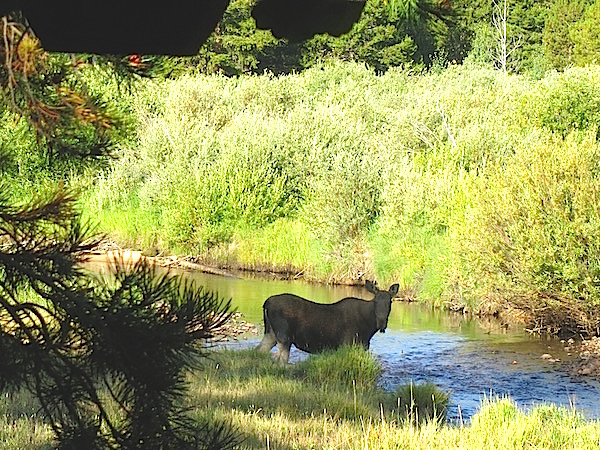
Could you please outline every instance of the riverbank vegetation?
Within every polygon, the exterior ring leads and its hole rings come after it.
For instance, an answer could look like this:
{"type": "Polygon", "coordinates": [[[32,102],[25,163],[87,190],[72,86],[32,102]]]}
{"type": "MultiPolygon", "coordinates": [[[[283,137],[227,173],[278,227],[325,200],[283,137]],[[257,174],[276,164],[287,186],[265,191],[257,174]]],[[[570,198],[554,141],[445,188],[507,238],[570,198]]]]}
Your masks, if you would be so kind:
{"type": "MultiPolygon", "coordinates": [[[[541,78],[506,73],[474,63],[427,71],[396,67],[380,75],[358,63],[330,62],[287,76],[262,75],[228,78],[216,75],[189,74],[175,79],[138,81],[131,89],[120,87],[117,79],[100,70],[86,74],[88,91],[104,95],[106,104],[118,104],[131,126],[115,146],[112,160],[79,165],[67,162],[52,168],[33,151],[22,151],[2,172],[16,199],[66,181],[81,192],[82,213],[119,245],[162,254],[188,255],[216,266],[285,272],[319,281],[352,283],[370,277],[384,284],[400,281],[404,297],[483,314],[516,313],[536,330],[573,331],[594,334],[598,331],[600,212],[597,207],[598,185],[599,67],[593,66],[548,73],[541,78]]],[[[20,150],[35,145],[24,124],[6,113],[0,132],[20,150]]]]}
{"type": "MultiPolygon", "coordinates": [[[[569,448],[592,449],[600,444],[600,428],[596,421],[587,421],[574,411],[549,405],[540,405],[525,413],[510,399],[483,399],[479,412],[468,421],[449,425],[442,418],[448,403],[448,395],[428,385],[409,385],[394,392],[385,392],[374,386],[381,367],[371,354],[357,347],[309,357],[306,361],[285,367],[278,366],[268,355],[248,350],[220,350],[212,353],[202,369],[189,374],[190,390],[185,401],[192,418],[203,423],[213,421],[233,423],[238,435],[244,439],[241,448],[355,448],[365,449],[408,448],[412,449],[481,448],[513,449],[528,448],[552,449],[569,448]]],[[[35,412],[35,403],[23,394],[5,399],[0,405],[0,412],[5,419],[0,425],[0,434],[7,449],[50,448],[52,443],[49,429],[35,412]]]]}
{"type": "MultiPolygon", "coordinates": [[[[23,66],[25,83],[51,107],[63,109],[82,123],[39,120],[27,97],[5,98],[0,125],[3,182],[8,195],[17,201],[64,183],[80,191],[82,214],[98,224],[98,230],[120,245],[150,253],[188,256],[216,266],[283,272],[317,281],[351,283],[374,277],[383,284],[400,281],[404,297],[454,309],[485,314],[510,314],[524,319],[532,329],[599,334],[599,280],[598,143],[600,112],[597,66],[568,67],[588,61],[582,49],[594,38],[589,28],[597,8],[582,1],[576,8],[558,1],[536,13],[529,29],[516,29],[517,19],[533,14],[516,1],[504,21],[526,37],[517,53],[527,70],[498,70],[497,54],[482,52],[500,38],[486,27],[484,18],[501,11],[455,4],[469,19],[453,28],[431,19],[424,2],[415,11],[389,10],[372,1],[360,21],[374,21],[385,30],[392,21],[396,30],[369,50],[360,53],[365,26],[359,24],[349,35],[330,39],[316,37],[304,46],[302,72],[285,75],[256,74],[268,52],[264,45],[236,47],[236,43],[267,36],[251,27],[248,1],[232,2],[222,24],[199,54],[214,62],[192,68],[166,59],[141,62],[135,69],[153,65],[171,70],[172,78],[139,79],[125,83],[114,62],[110,71],[85,59],[52,58],[32,46],[32,64],[23,66]],[[425,42],[403,60],[371,61],[359,55],[384,56],[384,49],[406,50],[404,38],[415,41],[414,34],[427,37],[439,52],[425,63],[425,42]],[[218,71],[224,50],[234,61],[256,60],[233,73],[249,73],[231,78],[203,72],[218,71]],[[72,158],[82,152],[110,153],[115,159],[72,158]],[[570,15],[568,26],[552,31],[567,8],[570,15]],[[571,61],[551,59],[567,51],[574,55],[571,61]],[[362,62],[326,61],[317,54],[362,62]],[[456,55],[461,64],[448,63],[443,53],[456,55]],[[44,88],[44,81],[59,80],[56,90],[44,88]],[[342,51],[353,41],[355,59],[342,51]],[[415,22],[407,19],[420,11],[425,15],[415,22]],[[458,46],[451,38],[457,33],[464,37],[458,46]],[[546,55],[543,65],[534,55],[546,55]]],[[[283,61],[278,52],[283,44],[276,41],[271,57],[283,61]]]]}
{"type": "Polygon", "coordinates": [[[473,63],[425,72],[394,68],[379,76],[361,64],[331,62],[288,76],[263,75],[234,78],[190,74],[171,81],[141,83],[128,98],[136,121],[136,132],[120,147],[108,170],[81,175],[75,183],[84,186],[82,207],[118,244],[165,254],[191,255],[215,265],[256,270],[285,271],[319,281],[350,282],[372,277],[384,284],[399,280],[405,296],[447,307],[485,313],[519,311],[538,329],[596,331],[600,265],[597,260],[600,225],[598,194],[598,126],[600,114],[597,67],[575,68],[537,78],[524,75],[508,75],[473,63]]]}

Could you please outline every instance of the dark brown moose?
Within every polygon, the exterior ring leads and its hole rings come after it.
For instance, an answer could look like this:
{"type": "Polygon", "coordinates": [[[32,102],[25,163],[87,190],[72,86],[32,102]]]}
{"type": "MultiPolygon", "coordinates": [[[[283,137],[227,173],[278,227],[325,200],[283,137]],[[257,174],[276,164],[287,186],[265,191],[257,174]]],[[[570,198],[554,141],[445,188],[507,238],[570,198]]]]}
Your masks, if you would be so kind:
{"type": "Polygon", "coordinates": [[[387,327],[392,299],[398,292],[398,284],[392,285],[388,291],[378,289],[373,282],[366,281],[366,289],[376,296],[370,301],[349,297],[332,304],[319,304],[289,293],[271,296],[263,304],[265,335],[256,350],[270,351],[276,343],[279,351],[279,361],[282,365],[288,362],[290,348],[293,343],[298,349],[311,353],[319,352],[326,349],[335,349],[345,344],[360,344],[368,350],[372,336],[378,331],[384,332],[387,327]]]}

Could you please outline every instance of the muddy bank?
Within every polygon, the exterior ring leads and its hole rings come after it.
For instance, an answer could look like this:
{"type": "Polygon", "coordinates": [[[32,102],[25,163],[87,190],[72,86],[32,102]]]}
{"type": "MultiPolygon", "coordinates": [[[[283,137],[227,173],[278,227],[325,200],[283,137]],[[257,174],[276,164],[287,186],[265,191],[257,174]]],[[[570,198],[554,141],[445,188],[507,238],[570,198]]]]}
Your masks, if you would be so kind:
{"type": "Polygon", "coordinates": [[[216,275],[230,277],[239,277],[240,275],[232,271],[205,265],[194,261],[192,257],[170,256],[149,256],[145,252],[134,250],[116,248],[112,247],[104,248],[101,247],[83,255],[82,260],[86,263],[91,263],[110,264],[118,261],[128,265],[134,265],[143,259],[158,266],[168,268],[175,268],[200,271],[216,275]]]}
{"type": "MultiPolygon", "coordinates": [[[[122,248],[113,241],[105,240],[93,250],[83,256],[86,262],[109,263],[119,260],[127,264],[134,264],[143,258],[152,263],[162,267],[195,271],[199,271],[210,274],[235,278],[239,278],[250,275],[271,279],[285,280],[306,279],[303,273],[285,268],[280,269],[271,265],[250,268],[237,264],[224,265],[212,260],[207,262],[196,256],[168,256],[160,255],[156,249],[151,249],[143,251],[122,248]]],[[[348,280],[342,284],[351,285],[357,285],[357,280],[348,280]]],[[[316,282],[320,280],[309,280],[316,282]]]]}
{"type": "Polygon", "coordinates": [[[593,337],[574,344],[573,346],[575,350],[579,355],[579,361],[574,363],[572,369],[577,375],[588,376],[593,378],[600,379],[600,337],[593,337]]]}

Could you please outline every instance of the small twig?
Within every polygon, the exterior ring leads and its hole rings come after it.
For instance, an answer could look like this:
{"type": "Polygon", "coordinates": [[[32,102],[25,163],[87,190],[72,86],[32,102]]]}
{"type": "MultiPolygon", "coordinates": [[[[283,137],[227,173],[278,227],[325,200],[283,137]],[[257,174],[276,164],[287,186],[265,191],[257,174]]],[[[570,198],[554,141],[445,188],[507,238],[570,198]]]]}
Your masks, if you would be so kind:
{"type": "Polygon", "coordinates": [[[437,101],[436,102],[437,108],[442,118],[442,123],[447,133],[451,143],[454,148],[458,147],[457,146],[455,139],[450,129],[449,128],[444,112],[440,104],[439,100],[437,101]]]}
{"type": "Polygon", "coordinates": [[[8,29],[8,21],[7,17],[2,17],[2,34],[4,42],[5,64],[8,76],[7,84],[10,92],[11,99],[11,103],[15,109],[16,107],[16,103],[14,93],[13,85],[16,84],[15,78],[12,69],[12,64],[13,52],[11,48],[9,48],[8,29]]]}

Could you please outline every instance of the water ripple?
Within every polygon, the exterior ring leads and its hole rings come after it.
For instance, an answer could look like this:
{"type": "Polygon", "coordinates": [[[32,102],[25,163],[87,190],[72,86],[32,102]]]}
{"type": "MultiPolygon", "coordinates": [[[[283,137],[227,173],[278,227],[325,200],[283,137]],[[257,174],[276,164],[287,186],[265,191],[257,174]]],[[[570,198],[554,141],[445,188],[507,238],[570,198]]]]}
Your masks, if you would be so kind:
{"type": "Polygon", "coordinates": [[[451,405],[447,416],[453,421],[460,417],[467,419],[477,412],[483,398],[509,396],[521,407],[526,410],[542,403],[552,403],[563,406],[574,405],[577,410],[589,418],[600,418],[600,382],[572,376],[562,363],[550,363],[539,356],[543,348],[540,344],[534,347],[500,341],[484,342],[468,339],[456,334],[425,331],[414,333],[393,331],[372,341],[371,350],[379,357],[384,369],[380,385],[387,390],[394,390],[397,386],[408,383],[432,382],[444,390],[451,392],[451,405]]]}

